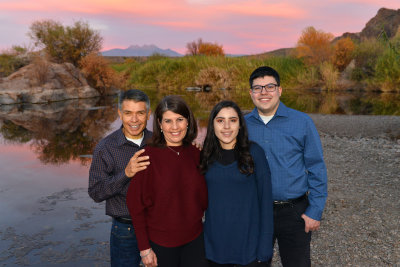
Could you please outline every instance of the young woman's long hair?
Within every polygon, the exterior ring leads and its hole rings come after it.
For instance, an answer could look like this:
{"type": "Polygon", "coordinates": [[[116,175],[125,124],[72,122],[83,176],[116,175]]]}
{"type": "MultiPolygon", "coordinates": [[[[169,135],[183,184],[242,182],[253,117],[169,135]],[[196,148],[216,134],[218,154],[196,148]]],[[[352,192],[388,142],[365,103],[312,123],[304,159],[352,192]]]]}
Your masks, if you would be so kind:
{"type": "Polygon", "coordinates": [[[224,108],[233,108],[236,112],[238,116],[239,120],[239,126],[240,126],[238,134],[236,138],[236,143],[234,149],[236,154],[238,158],[238,167],[240,172],[244,174],[248,174],[253,173],[254,169],[254,162],[249,150],[250,142],[248,138],[248,134],[246,124],[242,113],[240,109],[236,103],[232,101],[225,100],[220,102],[213,108],[209,117],[208,125],[207,129],[207,133],[202,151],[201,152],[200,169],[204,174],[207,170],[209,165],[220,158],[222,153],[222,148],[220,144],[219,140],[215,134],[214,124],[214,120],[218,113],[224,108]]]}
{"type": "Polygon", "coordinates": [[[186,135],[182,141],[185,146],[191,144],[193,140],[197,137],[197,124],[194,116],[188,105],[186,103],[180,96],[170,95],[165,97],[161,100],[157,106],[153,115],[153,134],[151,140],[149,140],[149,144],[153,146],[162,147],[166,146],[166,141],[162,132],[161,131],[161,126],[160,126],[163,116],[166,111],[170,111],[179,114],[187,119],[188,123],[188,127],[186,135]]]}

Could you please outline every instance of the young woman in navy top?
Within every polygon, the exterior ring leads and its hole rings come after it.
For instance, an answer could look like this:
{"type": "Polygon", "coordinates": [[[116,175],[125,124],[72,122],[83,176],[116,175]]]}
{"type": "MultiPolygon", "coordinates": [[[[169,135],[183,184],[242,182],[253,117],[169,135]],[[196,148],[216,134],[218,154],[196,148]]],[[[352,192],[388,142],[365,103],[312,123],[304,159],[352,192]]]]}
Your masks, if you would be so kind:
{"type": "Polygon", "coordinates": [[[200,168],[205,175],[208,191],[208,208],[205,215],[204,230],[205,249],[206,257],[209,261],[210,266],[267,266],[272,256],[273,218],[273,209],[271,189],[271,180],[269,166],[263,150],[258,144],[249,142],[246,125],[240,108],[233,101],[222,101],[215,106],[211,112],[209,119],[207,133],[201,155],[200,168]]]}

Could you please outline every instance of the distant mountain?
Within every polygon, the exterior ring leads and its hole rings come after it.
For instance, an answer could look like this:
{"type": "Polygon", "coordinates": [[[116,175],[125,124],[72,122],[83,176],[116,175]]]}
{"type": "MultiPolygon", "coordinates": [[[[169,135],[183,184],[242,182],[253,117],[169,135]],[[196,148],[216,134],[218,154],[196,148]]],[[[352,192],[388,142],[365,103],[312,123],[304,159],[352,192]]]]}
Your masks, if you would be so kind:
{"type": "Polygon", "coordinates": [[[132,45],[125,49],[114,49],[103,51],[102,54],[104,56],[128,56],[126,57],[135,56],[150,56],[154,54],[159,54],[171,57],[179,57],[183,56],[183,55],[170,49],[162,49],[154,45],[146,45],[140,46],[136,45],[132,45]]]}

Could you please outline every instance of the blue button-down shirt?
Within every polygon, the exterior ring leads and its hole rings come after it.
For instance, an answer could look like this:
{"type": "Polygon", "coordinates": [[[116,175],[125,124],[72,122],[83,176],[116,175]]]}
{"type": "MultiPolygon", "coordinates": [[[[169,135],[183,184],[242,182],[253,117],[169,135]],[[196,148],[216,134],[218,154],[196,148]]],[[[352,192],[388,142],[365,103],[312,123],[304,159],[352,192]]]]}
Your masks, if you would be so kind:
{"type": "Polygon", "coordinates": [[[287,107],[280,101],[277,111],[271,120],[266,125],[261,119],[256,108],[250,113],[245,116],[247,124],[250,140],[257,142],[264,150],[271,169],[272,189],[273,200],[285,200],[297,198],[309,191],[309,205],[305,213],[309,217],[317,220],[321,219],[327,196],[327,173],[325,164],[323,158],[323,153],[319,135],[311,118],[306,114],[287,107]]]}
{"type": "Polygon", "coordinates": [[[94,150],[91,166],[89,172],[89,183],[88,192],[91,198],[97,202],[106,201],[106,214],[113,217],[121,217],[130,218],[126,202],[126,196],[131,178],[127,177],[125,173],[125,169],[129,161],[134,154],[145,146],[146,141],[153,134],[146,129],[144,131],[144,137],[140,146],[126,139],[121,128],[112,133],[100,141],[94,150]]]}

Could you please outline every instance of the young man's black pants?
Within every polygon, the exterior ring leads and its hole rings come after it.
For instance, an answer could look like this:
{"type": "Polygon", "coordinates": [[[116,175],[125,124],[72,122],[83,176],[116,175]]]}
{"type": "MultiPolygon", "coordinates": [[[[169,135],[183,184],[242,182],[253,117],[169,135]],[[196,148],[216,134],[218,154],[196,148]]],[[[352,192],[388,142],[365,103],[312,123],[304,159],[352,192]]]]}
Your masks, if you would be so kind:
{"type": "Polygon", "coordinates": [[[307,267],[311,266],[310,253],[311,231],[307,233],[305,231],[305,223],[301,216],[305,211],[308,205],[308,200],[306,196],[297,202],[285,204],[274,204],[274,235],[273,242],[278,241],[280,257],[283,267],[307,267]]]}

